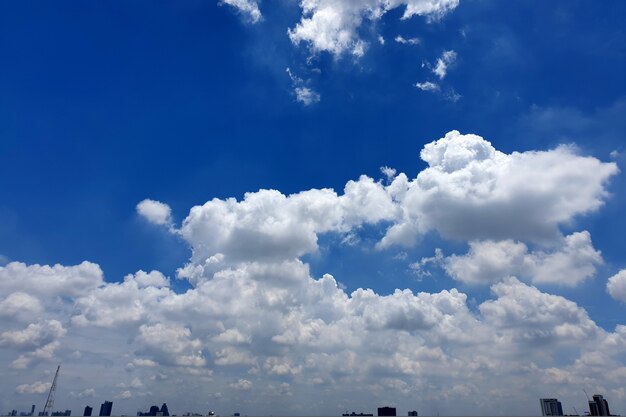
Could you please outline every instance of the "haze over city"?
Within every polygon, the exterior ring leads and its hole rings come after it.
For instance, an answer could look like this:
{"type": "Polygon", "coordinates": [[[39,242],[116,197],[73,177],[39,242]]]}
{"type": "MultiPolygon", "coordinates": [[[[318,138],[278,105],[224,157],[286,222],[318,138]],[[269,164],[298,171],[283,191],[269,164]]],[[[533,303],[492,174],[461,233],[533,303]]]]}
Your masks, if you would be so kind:
{"type": "Polygon", "coordinates": [[[626,414],[626,182],[624,177],[626,132],[626,1],[570,0],[507,2],[491,0],[163,0],[4,0],[0,8],[0,414],[42,412],[60,364],[53,411],[80,413],[110,401],[115,415],[136,415],[166,403],[171,414],[328,415],[375,412],[380,407],[395,407],[398,415],[536,415],[561,408],[565,414],[601,413],[606,399],[612,414],[626,414]]]}

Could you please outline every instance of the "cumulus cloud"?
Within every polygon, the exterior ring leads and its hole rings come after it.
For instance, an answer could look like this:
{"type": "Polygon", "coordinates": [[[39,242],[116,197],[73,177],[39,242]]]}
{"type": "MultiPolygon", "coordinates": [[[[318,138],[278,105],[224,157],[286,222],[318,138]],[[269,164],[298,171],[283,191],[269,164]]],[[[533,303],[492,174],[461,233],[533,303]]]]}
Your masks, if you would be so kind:
{"type": "Polygon", "coordinates": [[[151,310],[165,297],[172,294],[171,290],[167,287],[167,281],[161,273],[153,271],[149,274],[141,271],[136,274],[127,276],[123,282],[110,284],[93,288],[91,292],[81,297],[76,299],[71,323],[78,326],[95,326],[109,328],[132,325],[142,322],[152,314],[151,310]]]}
{"type": "Polygon", "coordinates": [[[617,300],[624,302],[626,302],[626,270],[622,270],[610,278],[607,283],[607,290],[612,297],[617,300]]]}
{"type": "Polygon", "coordinates": [[[124,279],[124,282],[135,282],[139,288],[150,287],[150,286],[157,287],[169,287],[169,279],[160,272],[154,270],[148,273],[141,270],[136,273],[127,275],[124,279]]]}
{"type": "Polygon", "coordinates": [[[444,265],[448,274],[457,280],[469,283],[489,283],[496,282],[511,275],[528,279],[537,284],[559,284],[569,286],[574,286],[586,279],[595,275],[597,265],[603,264],[601,254],[593,248],[589,232],[583,231],[571,235],[564,238],[560,246],[551,251],[530,251],[524,243],[511,240],[499,241],[470,241],[470,251],[465,255],[460,256],[454,255],[445,259],[444,265]]]}
{"type": "Polygon", "coordinates": [[[503,282],[493,285],[492,290],[498,299],[485,302],[478,307],[487,321],[515,341],[520,341],[525,343],[541,341],[543,343],[553,342],[570,343],[574,341],[589,340],[594,340],[601,331],[589,317],[585,310],[563,297],[540,292],[537,288],[522,283],[514,278],[509,278],[503,282]]]}
{"type": "Polygon", "coordinates": [[[257,1],[253,0],[220,0],[220,4],[226,4],[235,8],[236,9],[253,23],[257,23],[262,20],[262,15],[258,5],[257,1]]]}
{"type": "Polygon", "coordinates": [[[311,190],[287,196],[275,190],[262,190],[252,193],[247,193],[242,201],[213,199],[201,206],[193,207],[180,230],[181,235],[194,249],[193,264],[179,271],[180,275],[193,281],[198,274],[213,271],[216,266],[215,256],[219,256],[223,263],[246,260],[290,259],[318,251],[317,238],[319,233],[334,232],[347,232],[352,228],[366,223],[375,224],[384,220],[391,220],[396,214],[397,210],[384,186],[370,178],[363,176],[357,181],[351,181],[346,184],[343,196],[329,189],[311,190]]]}
{"type": "Polygon", "coordinates": [[[25,369],[29,367],[32,363],[39,360],[51,359],[60,345],[60,342],[56,340],[32,351],[19,355],[18,358],[11,362],[9,367],[15,369],[25,369]]]}
{"type": "Polygon", "coordinates": [[[573,146],[561,146],[552,150],[505,154],[495,149],[491,144],[480,136],[452,131],[443,138],[426,145],[419,155],[429,166],[412,181],[400,174],[389,187],[389,191],[397,193],[396,199],[402,209],[402,216],[388,231],[379,244],[380,249],[394,244],[411,245],[415,240],[415,236],[434,229],[447,238],[463,240],[489,239],[494,240],[511,239],[541,243],[554,242],[560,239],[559,225],[569,222],[576,216],[598,210],[608,195],[605,186],[609,178],[618,172],[617,164],[601,162],[597,158],[580,156],[573,146]]]}
{"type": "Polygon", "coordinates": [[[103,283],[103,273],[98,265],[88,262],[84,262],[77,266],[47,265],[29,265],[19,262],[12,262],[4,267],[0,267],[0,294],[8,294],[16,292],[22,292],[30,295],[52,299],[63,296],[80,296],[93,288],[103,283]]]}
{"type": "Polygon", "coordinates": [[[66,331],[60,322],[56,320],[50,320],[42,322],[28,325],[25,329],[13,331],[6,331],[0,334],[0,346],[23,347],[37,348],[49,343],[65,335],[66,331]]]}
{"type": "Polygon", "coordinates": [[[38,381],[31,384],[23,384],[16,387],[16,393],[21,394],[42,394],[47,392],[51,386],[51,382],[46,382],[38,381]]]}
{"type": "Polygon", "coordinates": [[[19,291],[10,294],[5,298],[0,301],[0,317],[8,317],[15,318],[22,321],[38,315],[43,312],[43,307],[39,299],[24,292],[19,291]]]}
{"type": "Polygon", "coordinates": [[[425,16],[431,20],[437,19],[458,6],[458,0],[395,0],[391,1],[375,0],[305,0],[300,3],[303,13],[299,23],[295,27],[288,30],[289,37],[294,44],[307,43],[313,52],[327,52],[338,55],[348,52],[361,56],[364,48],[364,41],[358,37],[358,31],[365,20],[377,21],[389,11],[399,7],[404,7],[403,19],[407,19],[413,16],[425,16]]]}
{"type": "MultiPolygon", "coordinates": [[[[156,224],[165,224],[190,247],[191,257],[177,274],[191,283],[187,290],[176,292],[162,273],[138,271],[119,282],[105,282],[99,265],[47,266],[12,263],[0,269],[0,314],[11,318],[0,320],[0,357],[12,379],[29,372],[44,372],[59,362],[70,363],[90,378],[92,389],[128,400],[144,395],[164,398],[179,381],[209,387],[216,405],[226,409],[233,401],[250,404],[259,414],[273,411],[255,398],[272,399],[307,391],[307,400],[285,403],[285,413],[299,414],[298,405],[330,415],[346,396],[368,404],[385,402],[392,391],[400,404],[413,405],[415,389],[429,402],[454,397],[449,414],[486,410],[477,393],[484,392],[502,404],[520,396],[519,387],[534,383],[524,395],[538,396],[557,382],[565,389],[575,389],[583,376],[587,384],[620,388],[625,373],[626,325],[609,332],[596,325],[578,304],[505,275],[514,273],[536,285],[555,281],[555,271],[568,270],[574,275],[558,279],[567,286],[590,277],[601,259],[586,231],[561,236],[560,225],[599,208],[607,198],[606,181],[618,171],[616,165],[580,155],[573,146],[532,152],[504,154],[481,137],[452,132],[423,148],[421,156],[429,165],[412,179],[386,166],[381,181],[364,176],[347,183],[342,191],[314,189],[288,195],[272,189],[244,194],[243,198],[213,199],[192,208],[180,226],[168,223],[172,214],[156,215],[156,224]],[[348,292],[332,275],[313,273],[304,256],[319,252],[319,237],[325,234],[359,235],[364,227],[373,225],[380,238],[378,248],[411,243],[428,232],[436,232],[445,238],[471,241],[468,254],[445,258],[441,252],[420,267],[439,262],[455,270],[459,280],[493,283],[490,298],[477,306],[470,296],[454,288],[429,293],[400,288],[385,295],[363,287],[348,292]],[[16,321],[10,315],[11,306],[27,305],[26,314],[16,321]],[[481,265],[482,271],[460,271],[457,266],[469,261],[481,265]],[[315,403],[323,395],[331,406],[315,403]],[[509,266],[500,265],[498,257],[511,261],[509,266]]],[[[184,387],[176,392],[180,401],[193,407],[206,405],[184,387]]],[[[82,393],[81,381],[67,378],[67,389],[82,393]]],[[[28,381],[13,380],[4,393],[28,381]]],[[[523,415],[528,409],[512,410],[523,415]]]]}
{"type": "Polygon", "coordinates": [[[152,325],[141,325],[139,328],[139,340],[144,347],[146,352],[151,355],[161,363],[174,364],[184,366],[203,367],[206,363],[201,350],[202,344],[200,340],[192,338],[192,334],[189,328],[173,325],[166,325],[159,323],[152,325]]]}
{"type": "Polygon", "coordinates": [[[166,204],[150,199],[146,199],[138,203],[136,208],[138,213],[145,218],[150,222],[159,225],[169,225],[172,223],[171,214],[171,208],[166,204]]]}

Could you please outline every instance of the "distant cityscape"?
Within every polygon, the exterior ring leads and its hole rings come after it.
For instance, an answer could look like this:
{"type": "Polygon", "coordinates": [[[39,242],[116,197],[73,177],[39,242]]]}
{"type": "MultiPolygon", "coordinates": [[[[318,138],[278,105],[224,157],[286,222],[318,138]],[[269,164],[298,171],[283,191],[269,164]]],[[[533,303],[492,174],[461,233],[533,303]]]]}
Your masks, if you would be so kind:
{"type": "MultiPolygon", "coordinates": [[[[580,415],[574,407],[574,414],[564,414],[561,402],[555,398],[540,398],[540,404],[542,416],[617,416],[620,414],[611,414],[608,402],[601,394],[594,394],[592,399],[588,399],[589,410],[580,415]]],[[[156,405],[151,406],[147,412],[140,411],[136,413],[137,416],[177,416],[176,414],[170,415],[167,404],[163,403],[160,407],[156,405]]],[[[396,407],[384,406],[377,409],[377,417],[394,417],[398,416],[396,407]]],[[[113,402],[108,400],[101,404],[98,416],[103,417],[107,417],[112,416],[113,402]]],[[[40,417],[47,416],[72,416],[78,414],[72,414],[71,410],[64,411],[44,412],[40,412],[36,415],[40,417]]],[[[20,412],[13,410],[5,416],[18,416],[22,417],[31,416],[35,416],[36,405],[32,405],[30,411],[26,412],[20,412]]],[[[341,417],[374,417],[373,413],[358,412],[343,413],[341,417]]],[[[180,416],[215,416],[215,412],[210,411],[206,414],[186,412],[180,416]]],[[[84,409],[82,416],[88,417],[92,416],[93,408],[88,405],[84,409]]],[[[419,415],[417,411],[413,410],[406,413],[407,417],[416,417],[419,415]]],[[[240,417],[240,413],[235,412],[231,415],[234,417],[240,417]]]]}
{"type": "MultiPolygon", "coordinates": [[[[542,398],[539,400],[542,416],[619,416],[619,414],[611,414],[608,402],[602,395],[596,394],[589,398],[586,391],[582,390],[587,396],[589,411],[584,411],[582,415],[573,407],[574,414],[564,414],[561,402],[555,398],[542,398]]],[[[58,411],[52,411],[55,397],[60,368],[60,364],[56,370],[52,384],[43,410],[36,415],[40,417],[69,416],[78,416],[81,414],[72,414],[72,410],[58,411]]],[[[178,416],[175,414],[171,415],[167,404],[163,403],[160,407],[156,405],[151,406],[146,412],[138,411],[136,416],[178,416]]],[[[393,417],[397,416],[397,407],[385,406],[377,408],[377,416],[382,417],[393,417]]],[[[99,412],[99,417],[107,417],[112,416],[113,402],[106,400],[101,404],[99,412]]],[[[19,412],[14,409],[9,413],[3,415],[10,416],[30,417],[35,416],[36,405],[32,405],[30,411],[26,412],[19,412]]],[[[367,413],[361,412],[357,413],[353,411],[352,413],[344,412],[341,417],[373,417],[374,413],[367,413]]],[[[91,417],[93,412],[93,408],[87,404],[84,409],[82,416],[87,417],[91,417]]],[[[406,412],[408,417],[418,417],[418,412],[414,410],[406,412]]],[[[204,416],[205,414],[188,412],[181,415],[184,416],[204,416]]],[[[210,411],[205,415],[211,417],[216,415],[214,411],[210,411]]],[[[240,413],[236,412],[231,415],[234,417],[240,417],[240,413]]]]}

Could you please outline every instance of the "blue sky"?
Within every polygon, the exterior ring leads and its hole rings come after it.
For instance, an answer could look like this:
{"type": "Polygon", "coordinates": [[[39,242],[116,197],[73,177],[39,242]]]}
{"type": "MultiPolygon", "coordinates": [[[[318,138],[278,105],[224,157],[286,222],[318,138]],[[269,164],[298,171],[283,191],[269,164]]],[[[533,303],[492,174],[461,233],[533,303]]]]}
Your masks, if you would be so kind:
{"type": "Polygon", "coordinates": [[[561,397],[567,410],[586,408],[581,389],[605,394],[615,412],[626,412],[626,392],[622,386],[626,358],[624,233],[624,133],[626,129],[626,3],[619,1],[496,2],[484,0],[318,1],[184,0],[154,2],[126,1],[4,1],[0,6],[0,284],[0,363],[12,382],[1,382],[0,412],[41,403],[55,364],[62,363],[63,379],[57,405],[75,410],[113,398],[114,412],[131,413],[165,400],[175,412],[217,410],[222,413],[328,415],[346,411],[368,411],[387,403],[426,414],[537,414],[539,396],[561,397]],[[168,394],[171,381],[183,381],[198,389],[168,394]],[[85,380],[84,375],[103,375],[102,381],[85,380]]]}

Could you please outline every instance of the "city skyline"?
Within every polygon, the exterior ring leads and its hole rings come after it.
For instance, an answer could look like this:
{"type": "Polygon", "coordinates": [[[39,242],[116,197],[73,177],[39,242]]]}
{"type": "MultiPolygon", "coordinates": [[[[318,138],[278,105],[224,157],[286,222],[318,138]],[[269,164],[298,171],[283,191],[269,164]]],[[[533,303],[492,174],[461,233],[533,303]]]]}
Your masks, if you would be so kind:
{"type": "Polygon", "coordinates": [[[113,403],[113,414],[135,415],[167,402],[170,411],[251,415],[333,415],[395,407],[399,415],[540,415],[540,399],[559,399],[564,415],[585,410],[626,414],[626,172],[626,2],[579,0],[505,2],[494,0],[7,0],[0,2],[0,388],[0,411],[82,412],[90,405],[95,416],[105,400],[113,403]]]}

